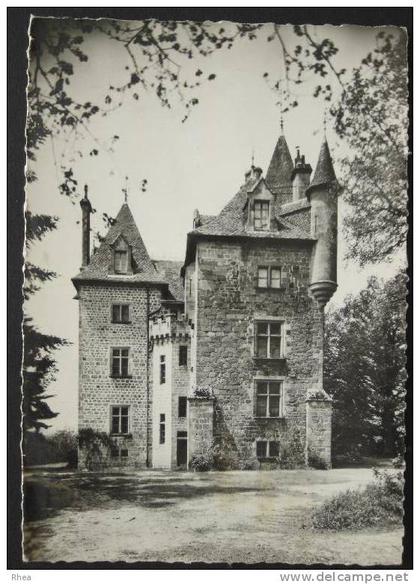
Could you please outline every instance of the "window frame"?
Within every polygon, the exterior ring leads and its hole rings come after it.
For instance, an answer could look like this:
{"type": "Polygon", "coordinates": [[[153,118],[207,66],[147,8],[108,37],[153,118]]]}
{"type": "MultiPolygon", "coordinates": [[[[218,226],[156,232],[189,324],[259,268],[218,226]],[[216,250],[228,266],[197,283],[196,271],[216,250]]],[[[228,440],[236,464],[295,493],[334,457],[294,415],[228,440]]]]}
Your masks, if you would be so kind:
{"type": "Polygon", "coordinates": [[[132,274],[132,252],[131,247],[124,237],[124,236],[120,234],[116,241],[112,245],[112,263],[111,270],[114,274],[121,275],[127,275],[132,274]],[[120,261],[123,253],[125,257],[125,261],[120,261]]]}
{"type": "Polygon", "coordinates": [[[111,459],[116,459],[121,462],[127,460],[129,457],[129,452],[127,448],[126,447],[116,446],[111,449],[111,459]],[[124,452],[127,454],[122,454],[124,452]]]}
{"type": "Polygon", "coordinates": [[[187,416],[187,396],[178,396],[178,418],[181,419],[185,419],[187,416]],[[185,410],[185,415],[181,415],[181,409],[183,413],[185,410]],[[181,406],[181,400],[183,400],[182,402],[183,404],[182,409],[181,406]]]}
{"type": "Polygon", "coordinates": [[[280,455],[280,440],[270,440],[265,438],[263,439],[256,439],[256,456],[259,461],[272,461],[277,459],[280,455]],[[265,456],[258,456],[258,445],[264,443],[265,443],[265,456]],[[278,448],[278,455],[270,455],[270,449],[272,444],[277,444],[278,448]]]}
{"type": "Polygon", "coordinates": [[[285,359],[285,336],[286,332],[284,320],[276,320],[268,318],[266,319],[259,319],[254,321],[254,359],[276,360],[285,359]],[[267,337],[267,346],[266,355],[262,356],[258,354],[258,338],[267,337]],[[280,338],[279,351],[279,356],[271,356],[271,346],[272,338],[280,338]],[[258,332],[258,325],[263,325],[267,325],[267,335],[258,332]],[[271,325],[275,325],[280,327],[280,334],[271,333],[271,325]]]}
{"type": "Polygon", "coordinates": [[[287,284],[289,280],[288,271],[285,267],[275,264],[277,265],[259,265],[257,268],[257,288],[264,289],[283,290],[287,288],[287,284]],[[263,271],[264,269],[267,273],[265,280],[267,285],[261,285],[262,278],[260,276],[260,271],[263,271]],[[274,270],[279,272],[279,278],[273,278],[273,274],[274,270]],[[274,280],[278,281],[278,286],[273,286],[273,282],[274,280]]]}
{"type": "Polygon", "coordinates": [[[119,302],[113,302],[111,305],[111,322],[114,324],[131,324],[131,318],[130,320],[131,312],[131,308],[129,303],[119,302]],[[114,315],[114,310],[117,306],[119,309],[119,318],[116,319],[114,315]],[[127,320],[123,320],[123,308],[127,307],[127,320]]]}
{"type": "Polygon", "coordinates": [[[131,374],[130,355],[130,347],[125,346],[121,347],[116,347],[111,347],[110,352],[110,377],[114,379],[129,379],[133,376],[131,374]],[[114,360],[119,358],[119,372],[118,374],[114,372],[114,360]],[[126,373],[123,372],[123,359],[127,361],[127,368],[126,373]],[[120,351],[120,356],[114,355],[114,351],[120,351]],[[127,351],[127,355],[121,355],[121,351],[127,351]]]}
{"type": "Polygon", "coordinates": [[[281,419],[285,418],[285,402],[284,379],[268,378],[256,378],[254,381],[254,417],[261,420],[276,419],[281,419]],[[271,409],[271,402],[270,398],[277,397],[278,395],[278,415],[274,416],[270,415],[271,409]],[[266,398],[265,411],[265,415],[259,415],[258,397],[262,398],[266,398]],[[279,384],[279,393],[270,393],[270,384],[279,384]],[[265,384],[267,385],[265,393],[258,393],[258,384],[265,384]]]}
{"type": "Polygon", "coordinates": [[[270,199],[255,199],[253,202],[253,227],[254,231],[269,231],[270,227],[270,199]],[[265,226],[263,225],[264,213],[264,209],[265,205],[267,209],[266,223],[265,226]],[[258,220],[260,222],[260,226],[258,228],[256,224],[258,220]],[[259,207],[259,215],[257,218],[257,207],[259,207]]]}
{"type": "Polygon", "coordinates": [[[166,417],[165,413],[161,413],[159,416],[159,444],[162,445],[166,443],[166,417]]]}
{"type": "Polygon", "coordinates": [[[161,385],[165,385],[166,383],[166,357],[165,353],[160,355],[159,364],[159,384],[161,385]]]}
{"type": "Polygon", "coordinates": [[[117,274],[127,274],[128,272],[129,256],[128,250],[126,248],[125,250],[121,249],[115,249],[114,252],[114,273],[117,274]],[[124,268],[120,268],[119,269],[118,264],[122,265],[122,262],[120,261],[117,262],[117,256],[121,256],[124,255],[125,257],[124,268]]]}
{"type": "Polygon", "coordinates": [[[131,409],[129,405],[125,404],[114,404],[110,406],[110,436],[124,436],[126,437],[131,435],[131,409]],[[118,431],[114,431],[114,418],[118,418],[118,431]],[[123,426],[122,422],[123,418],[126,419],[127,425],[127,431],[123,431],[123,426]],[[127,409],[127,414],[123,415],[122,411],[123,407],[127,409]],[[114,409],[118,409],[119,410],[118,414],[114,414],[114,409]]]}
{"type": "Polygon", "coordinates": [[[186,367],[188,364],[188,345],[179,345],[178,362],[178,366],[182,367],[186,367]],[[182,354],[184,358],[181,361],[181,356],[182,354]]]}

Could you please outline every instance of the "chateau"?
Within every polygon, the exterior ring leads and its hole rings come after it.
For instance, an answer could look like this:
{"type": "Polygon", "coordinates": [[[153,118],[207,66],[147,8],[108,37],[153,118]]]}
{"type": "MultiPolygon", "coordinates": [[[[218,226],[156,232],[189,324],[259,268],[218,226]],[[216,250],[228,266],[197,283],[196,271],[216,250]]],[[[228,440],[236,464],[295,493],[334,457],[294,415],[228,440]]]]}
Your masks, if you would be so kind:
{"type": "MultiPolygon", "coordinates": [[[[315,173],[299,151],[293,163],[283,132],[278,140],[266,175],[252,164],[240,189],[216,217],[194,212],[192,231],[187,234],[185,262],[151,260],[127,203],[123,205],[100,247],[90,256],[90,216],[92,209],[87,193],[82,201],[82,268],[74,279],[79,307],[79,430],[89,428],[111,435],[114,445],[105,453],[107,465],[120,467],[187,468],[196,457],[213,455],[232,468],[266,468],[289,454],[286,449],[300,447],[305,464],[331,465],[331,400],[323,388],[323,348],[324,306],[336,290],[337,236],[337,198],[339,190],[326,138],[322,143],[315,173]]],[[[80,467],[86,464],[83,448],[80,453],[80,467]]]]}

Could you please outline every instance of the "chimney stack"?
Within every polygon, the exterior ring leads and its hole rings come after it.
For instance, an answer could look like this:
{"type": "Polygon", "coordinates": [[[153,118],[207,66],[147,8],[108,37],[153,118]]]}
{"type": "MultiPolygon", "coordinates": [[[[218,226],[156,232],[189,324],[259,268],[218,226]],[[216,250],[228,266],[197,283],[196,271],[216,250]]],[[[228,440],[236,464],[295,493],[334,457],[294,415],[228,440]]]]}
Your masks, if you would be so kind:
{"type": "Polygon", "coordinates": [[[195,229],[201,226],[201,219],[200,214],[198,209],[196,209],[194,210],[193,221],[193,229],[195,229]]]}
{"type": "Polygon", "coordinates": [[[300,154],[299,146],[297,148],[297,154],[295,160],[295,164],[291,176],[293,192],[293,201],[297,201],[301,199],[305,198],[306,190],[308,188],[310,181],[310,176],[312,169],[310,165],[305,162],[305,156],[300,154]]]}
{"type": "Polygon", "coordinates": [[[90,202],[88,198],[88,188],[85,184],[84,191],[84,198],[80,201],[80,205],[82,210],[82,263],[81,270],[84,270],[88,265],[90,261],[90,215],[92,212],[92,207],[90,202]]]}
{"type": "Polygon", "coordinates": [[[257,167],[252,164],[251,168],[245,174],[245,182],[247,182],[250,180],[257,181],[262,175],[262,169],[259,167],[257,167]]]}

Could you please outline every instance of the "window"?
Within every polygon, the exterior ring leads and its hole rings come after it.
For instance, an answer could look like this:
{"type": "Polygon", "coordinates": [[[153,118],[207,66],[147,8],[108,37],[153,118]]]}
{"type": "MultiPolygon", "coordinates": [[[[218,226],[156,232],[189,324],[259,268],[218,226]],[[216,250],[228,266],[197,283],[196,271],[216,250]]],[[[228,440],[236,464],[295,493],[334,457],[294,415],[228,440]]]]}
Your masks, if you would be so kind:
{"type": "Polygon", "coordinates": [[[112,406],[111,413],[111,434],[129,434],[129,406],[112,406]]]}
{"type": "Polygon", "coordinates": [[[283,354],[282,343],[282,333],[283,323],[279,322],[258,322],[256,325],[256,348],[255,355],[259,358],[282,358],[283,354]]]}
{"type": "Polygon", "coordinates": [[[180,345],[182,346],[179,346],[179,366],[186,366],[187,364],[188,351],[188,347],[184,345],[185,346],[180,345]]]}
{"type": "Polygon", "coordinates": [[[112,377],[120,377],[124,378],[129,376],[129,348],[112,348],[112,377]]]}
{"type": "Polygon", "coordinates": [[[115,323],[129,323],[129,305],[127,304],[113,304],[112,307],[112,322],[115,323]]]}
{"type": "Polygon", "coordinates": [[[159,434],[159,442],[160,444],[164,444],[165,442],[165,414],[160,414],[159,434]]]}
{"type": "Polygon", "coordinates": [[[185,418],[187,414],[187,398],[185,397],[179,397],[178,400],[178,417],[181,418],[185,418]]]}
{"type": "Polygon", "coordinates": [[[266,288],[269,287],[269,269],[266,267],[259,267],[258,270],[258,287],[262,288],[266,288]]]}
{"type": "Polygon", "coordinates": [[[278,289],[285,286],[285,282],[287,282],[287,274],[284,268],[276,267],[258,267],[258,288],[274,288],[278,289]]]}
{"type": "Polygon", "coordinates": [[[269,227],[269,201],[256,200],[254,203],[254,230],[267,230],[269,227]]]}
{"type": "Polygon", "coordinates": [[[257,456],[258,459],[277,458],[279,457],[279,442],[273,441],[261,440],[256,442],[256,446],[257,456]]]}
{"type": "Polygon", "coordinates": [[[160,358],[160,384],[165,384],[166,380],[166,359],[165,355],[161,355],[160,358]]]}
{"type": "Polygon", "coordinates": [[[115,250],[114,255],[114,269],[115,273],[120,274],[124,274],[128,272],[128,250],[115,250]]]}
{"type": "Polygon", "coordinates": [[[277,418],[283,416],[283,389],[282,382],[278,381],[264,381],[256,381],[256,417],[267,418],[277,418]]]}
{"type": "Polygon", "coordinates": [[[111,450],[111,456],[112,458],[123,459],[128,458],[128,449],[124,448],[113,447],[111,450]]]}
{"type": "Polygon", "coordinates": [[[274,267],[270,269],[270,287],[275,288],[280,288],[281,286],[281,269],[279,268],[274,268],[274,267]]]}

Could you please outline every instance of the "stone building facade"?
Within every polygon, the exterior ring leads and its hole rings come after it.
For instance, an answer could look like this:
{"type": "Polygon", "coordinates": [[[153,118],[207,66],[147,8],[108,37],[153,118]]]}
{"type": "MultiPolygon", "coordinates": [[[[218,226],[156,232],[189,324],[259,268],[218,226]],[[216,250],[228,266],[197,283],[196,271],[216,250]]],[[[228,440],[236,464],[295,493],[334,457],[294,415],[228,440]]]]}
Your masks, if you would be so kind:
{"type": "MultiPolygon", "coordinates": [[[[311,181],[312,168],[299,152],[293,162],[283,133],[278,140],[266,175],[253,165],[239,190],[216,217],[194,213],[193,230],[188,234],[185,262],[153,261],[149,256],[128,205],[124,204],[100,247],[90,256],[89,232],[91,207],[86,193],[82,203],[82,269],[73,280],[79,303],[79,429],[92,429],[110,436],[112,445],[103,453],[107,465],[121,467],[188,468],[194,458],[213,456],[233,468],[265,468],[281,462],[291,448],[300,448],[304,462],[329,467],[331,463],[331,401],[323,388],[323,355],[324,307],[336,289],[337,235],[337,197],[339,190],[326,140],[322,144],[316,169],[311,181]]],[[[80,464],[86,466],[86,453],[81,449],[80,464]]]]}

